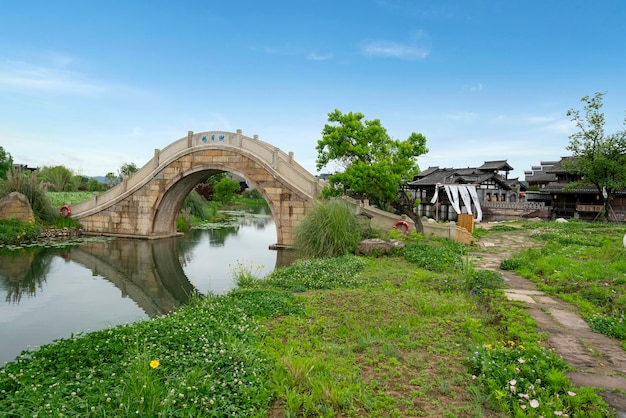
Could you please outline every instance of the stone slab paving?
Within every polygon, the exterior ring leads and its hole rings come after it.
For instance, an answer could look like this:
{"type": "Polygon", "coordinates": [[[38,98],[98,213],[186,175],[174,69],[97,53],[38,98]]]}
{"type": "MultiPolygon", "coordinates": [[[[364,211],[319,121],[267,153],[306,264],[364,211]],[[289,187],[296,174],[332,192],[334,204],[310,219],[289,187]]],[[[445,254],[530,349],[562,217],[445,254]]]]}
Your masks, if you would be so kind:
{"type": "Polygon", "coordinates": [[[618,340],[593,332],[578,313],[576,307],[565,303],[538,290],[534,283],[508,271],[502,271],[499,266],[501,261],[526,248],[540,245],[530,238],[530,230],[511,231],[491,234],[487,242],[479,243],[479,249],[472,253],[472,262],[474,267],[498,271],[503,274],[506,284],[505,294],[509,300],[519,301],[525,304],[529,313],[537,323],[540,331],[549,334],[549,345],[574,369],[567,375],[576,386],[596,387],[602,389],[600,393],[604,400],[615,409],[617,418],[626,418],[626,353],[622,348],[618,340]]]}

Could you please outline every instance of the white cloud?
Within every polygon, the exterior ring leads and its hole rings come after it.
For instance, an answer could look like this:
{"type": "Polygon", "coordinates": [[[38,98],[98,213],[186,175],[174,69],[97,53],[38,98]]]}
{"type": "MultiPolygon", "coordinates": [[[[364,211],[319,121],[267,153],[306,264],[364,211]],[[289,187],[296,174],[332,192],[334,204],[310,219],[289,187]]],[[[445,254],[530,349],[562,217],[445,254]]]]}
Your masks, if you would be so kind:
{"type": "Polygon", "coordinates": [[[362,53],[367,56],[376,57],[387,57],[411,60],[424,59],[430,55],[431,45],[430,37],[422,30],[417,30],[411,34],[409,41],[405,43],[383,40],[372,40],[364,42],[362,48],[362,53]]]}
{"type": "Polygon", "coordinates": [[[333,58],[333,55],[331,54],[327,54],[321,55],[314,52],[310,52],[307,56],[307,59],[315,61],[322,61],[329,60],[333,58]]]}
{"type": "Polygon", "coordinates": [[[323,54],[313,51],[309,51],[303,48],[288,45],[281,47],[267,47],[263,49],[264,52],[271,55],[298,56],[303,56],[308,60],[317,61],[321,61],[328,60],[333,58],[333,54],[329,53],[323,54]]]}
{"type": "Polygon", "coordinates": [[[463,88],[463,90],[471,92],[475,92],[482,91],[484,87],[484,85],[480,82],[477,83],[472,85],[465,85],[463,88]]]}
{"type": "Polygon", "coordinates": [[[42,63],[35,63],[17,60],[6,59],[4,62],[0,62],[0,90],[6,90],[19,93],[57,93],[84,96],[91,96],[104,94],[112,92],[139,93],[138,89],[98,78],[86,73],[70,69],[71,64],[76,61],[72,57],[57,53],[49,53],[41,59],[42,63]]]}
{"type": "Polygon", "coordinates": [[[429,50],[411,45],[406,45],[394,42],[384,41],[371,41],[364,45],[362,51],[364,55],[375,57],[389,57],[413,60],[411,59],[425,59],[429,54],[429,50]]]}

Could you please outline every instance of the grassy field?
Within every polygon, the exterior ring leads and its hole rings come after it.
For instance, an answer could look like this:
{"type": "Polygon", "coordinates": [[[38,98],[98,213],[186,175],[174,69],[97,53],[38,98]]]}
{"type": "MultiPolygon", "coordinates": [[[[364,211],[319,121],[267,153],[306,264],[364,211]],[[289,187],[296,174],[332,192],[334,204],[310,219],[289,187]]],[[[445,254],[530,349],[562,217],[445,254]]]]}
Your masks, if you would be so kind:
{"type": "MultiPolygon", "coordinates": [[[[626,229],[623,225],[577,222],[562,223],[549,223],[534,234],[534,238],[545,243],[540,249],[530,249],[520,253],[502,263],[501,268],[515,271],[522,276],[530,279],[537,283],[540,289],[565,301],[578,306],[582,315],[595,331],[621,340],[623,346],[626,350],[626,250],[622,242],[626,229]]],[[[533,224],[526,224],[526,228],[534,229],[533,224]]]]}
{"type": "Polygon", "coordinates": [[[94,193],[92,192],[48,192],[47,194],[50,200],[53,207],[59,208],[67,204],[71,205],[83,202],[88,200],[92,198],[94,193]]]}
{"type": "MultiPolygon", "coordinates": [[[[467,261],[467,248],[454,243],[416,238],[393,256],[371,257],[346,256],[332,259],[302,260],[261,280],[254,276],[254,266],[240,266],[232,273],[241,287],[224,296],[197,297],[193,303],[168,316],[58,341],[32,353],[26,353],[0,370],[0,410],[7,416],[249,416],[400,417],[409,416],[462,417],[553,416],[558,415],[602,417],[612,414],[591,388],[574,388],[565,376],[567,365],[545,347],[545,340],[521,305],[507,300],[499,289],[502,279],[492,273],[473,269],[467,261]]],[[[549,242],[562,240],[562,253],[577,240],[557,238],[571,236],[573,231],[549,222],[555,233],[549,242]]],[[[623,231],[605,228],[601,234],[614,242],[623,231]]],[[[625,256],[623,250],[612,253],[616,263],[625,256]]],[[[574,248],[578,255],[595,247],[574,248]]]]}

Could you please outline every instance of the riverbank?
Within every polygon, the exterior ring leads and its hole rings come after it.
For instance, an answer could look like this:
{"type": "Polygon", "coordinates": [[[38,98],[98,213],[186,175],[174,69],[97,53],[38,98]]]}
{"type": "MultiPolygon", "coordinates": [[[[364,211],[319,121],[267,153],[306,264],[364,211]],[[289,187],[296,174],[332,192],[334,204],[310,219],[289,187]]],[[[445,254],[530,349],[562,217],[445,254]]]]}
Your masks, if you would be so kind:
{"type": "Polygon", "coordinates": [[[435,240],[423,240],[406,245],[409,250],[390,256],[374,258],[351,257],[302,261],[222,297],[197,298],[194,303],[171,315],[60,341],[5,366],[0,372],[0,409],[15,412],[15,416],[64,414],[70,416],[134,415],[273,416],[294,415],[337,416],[506,416],[523,409],[547,416],[559,413],[590,416],[611,416],[593,389],[574,387],[564,374],[569,367],[549,350],[546,337],[538,333],[537,325],[517,302],[508,301],[503,292],[493,289],[496,277],[464,264],[468,248],[455,243],[435,240]]]}

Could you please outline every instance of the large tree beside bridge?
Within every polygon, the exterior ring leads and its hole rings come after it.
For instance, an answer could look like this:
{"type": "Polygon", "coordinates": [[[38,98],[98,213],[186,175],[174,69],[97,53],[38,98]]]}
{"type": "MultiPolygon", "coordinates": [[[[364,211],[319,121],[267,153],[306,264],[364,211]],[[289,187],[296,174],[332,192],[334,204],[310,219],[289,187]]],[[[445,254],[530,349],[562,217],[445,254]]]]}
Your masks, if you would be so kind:
{"type": "Polygon", "coordinates": [[[415,222],[418,232],[424,232],[420,218],[415,212],[416,198],[402,186],[412,180],[415,174],[420,172],[416,158],[428,152],[425,135],[413,132],[405,141],[391,138],[378,119],[365,120],[363,114],[351,112],[344,114],[338,109],[328,114],[329,124],[324,125],[322,136],[316,147],[318,154],[316,162],[318,172],[334,162],[338,170],[328,178],[329,186],[322,191],[326,195],[339,195],[344,193],[361,198],[367,198],[373,204],[383,209],[393,208],[400,213],[406,215],[415,222]]]}

